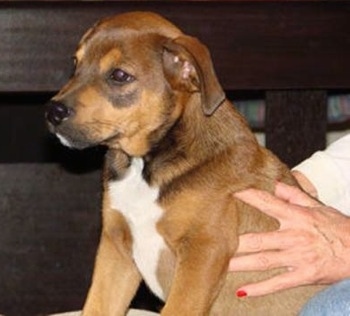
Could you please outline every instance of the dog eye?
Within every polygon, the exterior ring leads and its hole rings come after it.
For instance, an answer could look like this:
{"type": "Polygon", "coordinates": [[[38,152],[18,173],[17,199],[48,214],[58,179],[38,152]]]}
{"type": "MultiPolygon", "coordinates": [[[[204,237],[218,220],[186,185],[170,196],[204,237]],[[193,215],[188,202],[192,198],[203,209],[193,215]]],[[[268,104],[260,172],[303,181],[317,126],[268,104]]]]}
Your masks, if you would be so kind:
{"type": "Polygon", "coordinates": [[[131,75],[121,69],[116,69],[114,70],[113,70],[110,76],[110,79],[117,83],[121,84],[124,83],[129,83],[133,81],[134,81],[135,78],[131,75]]]}

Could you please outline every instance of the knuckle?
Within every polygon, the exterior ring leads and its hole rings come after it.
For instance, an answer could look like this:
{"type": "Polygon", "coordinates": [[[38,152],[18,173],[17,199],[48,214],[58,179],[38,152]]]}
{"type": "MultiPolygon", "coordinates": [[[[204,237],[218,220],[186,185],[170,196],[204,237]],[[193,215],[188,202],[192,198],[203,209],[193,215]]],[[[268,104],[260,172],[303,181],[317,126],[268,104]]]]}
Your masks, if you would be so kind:
{"type": "Polygon", "coordinates": [[[311,244],[313,238],[312,237],[310,233],[307,233],[303,231],[298,233],[296,237],[296,241],[298,245],[310,245],[310,242],[311,244]]]}
{"type": "Polygon", "coordinates": [[[271,267],[271,262],[267,257],[266,255],[262,254],[261,254],[257,256],[257,261],[258,265],[261,270],[269,270],[271,267]]]}
{"type": "Polygon", "coordinates": [[[304,284],[314,284],[318,282],[321,278],[317,270],[318,269],[308,269],[308,271],[305,271],[304,278],[303,276],[304,284]]]}
{"type": "Polygon", "coordinates": [[[315,247],[309,248],[309,247],[304,249],[304,251],[302,251],[302,260],[307,264],[312,264],[314,267],[319,265],[322,264],[324,258],[323,257],[324,253],[323,253],[321,248],[316,245],[313,246],[315,247]]]}
{"type": "Polygon", "coordinates": [[[248,240],[248,248],[252,251],[261,251],[263,247],[262,246],[262,239],[260,235],[256,234],[250,234],[248,240]]]}

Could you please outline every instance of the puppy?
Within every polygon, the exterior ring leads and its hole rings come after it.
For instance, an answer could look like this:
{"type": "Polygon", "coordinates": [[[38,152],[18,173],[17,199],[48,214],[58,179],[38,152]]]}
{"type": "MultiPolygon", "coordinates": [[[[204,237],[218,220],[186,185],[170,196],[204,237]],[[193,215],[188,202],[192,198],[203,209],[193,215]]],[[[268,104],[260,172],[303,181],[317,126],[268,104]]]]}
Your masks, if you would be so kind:
{"type": "Polygon", "coordinates": [[[228,316],[235,315],[296,315],[307,299],[317,291],[316,287],[298,288],[263,297],[239,299],[234,294],[239,285],[264,279],[282,271],[278,270],[264,272],[228,273],[226,268],[238,245],[238,236],[243,233],[274,230],[278,228],[277,222],[233,197],[233,192],[251,187],[273,191],[276,181],[296,184],[289,171],[271,152],[259,146],[247,124],[226,98],[215,74],[209,52],[206,47],[195,38],[185,35],[174,25],[154,13],[132,12],[105,19],[99,22],[83,36],[75,55],[76,67],[73,77],[47,105],[46,114],[49,128],[65,145],[75,148],[103,145],[108,147],[104,171],[103,226],[91,287],[83,310],[83,316],[113,316],[125,314],[142,278],[156,295],[165,301],[161,316],[208,315],[228,316]]]}

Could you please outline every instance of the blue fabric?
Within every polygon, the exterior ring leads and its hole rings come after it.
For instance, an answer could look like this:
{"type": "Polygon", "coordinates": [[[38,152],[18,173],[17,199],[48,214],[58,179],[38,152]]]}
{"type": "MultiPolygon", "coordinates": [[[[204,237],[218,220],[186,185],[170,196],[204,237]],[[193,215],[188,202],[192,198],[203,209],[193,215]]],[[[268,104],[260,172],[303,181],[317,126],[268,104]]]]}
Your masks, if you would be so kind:
{"type": "Polygon", "coordinates": [[[304,307],[299,316],[350,316],[350,279],[345,280],[331,286],[319,293],[308,302],[304,307]]]}

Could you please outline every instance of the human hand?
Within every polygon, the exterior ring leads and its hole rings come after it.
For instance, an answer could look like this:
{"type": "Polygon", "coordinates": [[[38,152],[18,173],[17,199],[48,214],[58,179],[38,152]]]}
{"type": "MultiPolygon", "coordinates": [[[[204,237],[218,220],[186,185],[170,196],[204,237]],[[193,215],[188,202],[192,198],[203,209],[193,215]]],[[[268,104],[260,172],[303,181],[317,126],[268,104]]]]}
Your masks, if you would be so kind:
{"type": "Polygon", "coordinates": [[[257,208],[268,215],[277,219],[281,225],[277,231],[264,233],[253,233],[240,236],[239,241],[238,253],[246,253],[242,256],[232,258],[229,265],[229,271],[261,271],[275,268],[286,267],[287,271],[270,279],[258,283],[245,285],[236,291],[238,296],[259,296],[302,285],[315,284],[330,284],[350,276],[350,218],[329,207],[323,205],[299,189],[279,182],[274,195],[267,192],[254,189],[249,189],[236,193],[235,197],[257,208]]]}

